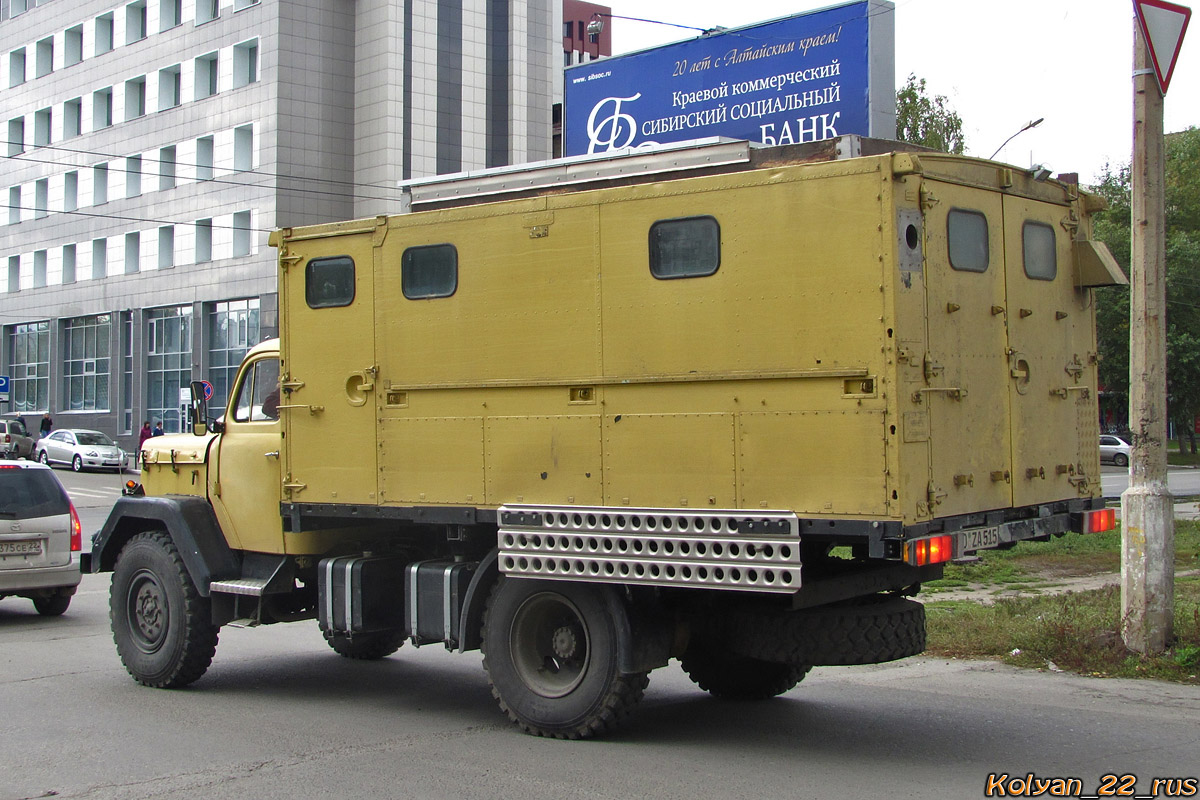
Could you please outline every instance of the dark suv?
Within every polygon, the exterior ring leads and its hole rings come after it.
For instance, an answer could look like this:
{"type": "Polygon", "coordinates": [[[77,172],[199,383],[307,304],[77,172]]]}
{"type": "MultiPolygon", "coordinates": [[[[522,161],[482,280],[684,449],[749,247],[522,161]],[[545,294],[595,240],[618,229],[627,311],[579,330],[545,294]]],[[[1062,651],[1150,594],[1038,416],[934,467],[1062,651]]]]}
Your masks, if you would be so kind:
{"type": "Polygon", "coordinates": [[[13,595],[31,599],[37,611],[43,615],[60,615],[66,611],[81,579],[80,560],[82,537],[80,520],[61,483],[48,467],[31,461],[0,463],[0,598],[13,595]]]}
{"type": "Polygon", "coordinates": [[[35,442],[21,419],[14,417],[0,418],[0,457],[14,459],[22,457],[32,459],[35,442]]]}

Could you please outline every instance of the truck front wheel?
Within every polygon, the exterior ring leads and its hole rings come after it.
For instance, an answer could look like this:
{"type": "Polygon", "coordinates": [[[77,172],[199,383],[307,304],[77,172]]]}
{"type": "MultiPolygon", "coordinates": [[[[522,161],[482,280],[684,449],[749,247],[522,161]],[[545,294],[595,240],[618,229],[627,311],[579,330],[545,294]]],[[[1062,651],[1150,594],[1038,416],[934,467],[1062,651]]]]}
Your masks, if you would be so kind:
{"type": "Polygon", "coordinates": [[[718,697],[737,700],[760,700],[783,694],[796,686],[812,667],[764,661],[723,651],[695,641],[681,657],[681,666],[691,679],[702,689],[718,697]]]}
{"type": "Polygon", "coordinates": [[[134,536],[122,549],[116,563],[110,593],[110,622],[118,652],[128,672],[141,684],[159,688],[175,688],[190,684],[203,675],[212,661],[218,639],[218,626],[212,624],[210,601],[199,594],[172,540],[165,532],[151,531],[134,536]]]}
{"type": "Polygon", "coordinates": [[[647,672],[620,673],[617,622],[613,617],[614,602],[606,594],[607,588],[586,584],[501,577],[492,592],[484,615],[482,651],[489,682],[502,710],[528,734],[570,739],[586,738],[614,730],[641,698],[648,681],[647,672]]]}

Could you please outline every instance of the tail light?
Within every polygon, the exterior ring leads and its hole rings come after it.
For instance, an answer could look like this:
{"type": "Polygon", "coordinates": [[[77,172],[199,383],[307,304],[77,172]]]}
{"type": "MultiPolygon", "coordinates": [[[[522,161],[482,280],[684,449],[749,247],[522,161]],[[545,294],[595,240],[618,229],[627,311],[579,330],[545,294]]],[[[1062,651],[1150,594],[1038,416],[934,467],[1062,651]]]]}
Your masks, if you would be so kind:
{"type": "Polygon", "coordinates": [[[69,503],[70,516],[71,520],[70,537],[70,550],[73,552],[79,552],[82,548],[82,529],[81,522],[73,503],[69,503]]]}
{"type": "Polygon", "coordinates": [[[4,436],[4,443],[9,444],[7,443],[11,443],[11,434],[6,433],[4,436]]]}
{"type": "Polygon", "coordinates": [[[1082,533],[1092,533],[1108,531],[1115,529],[1115,508],[1106,508],[1084,513],[1082,523],[1082,533]]]}
{"type": "Polygon", "coordinates": [[[915,567],[948,562],[953,558],[953,536],[945,535],[914,540],[904,544],[904,560],[915,567]]]}

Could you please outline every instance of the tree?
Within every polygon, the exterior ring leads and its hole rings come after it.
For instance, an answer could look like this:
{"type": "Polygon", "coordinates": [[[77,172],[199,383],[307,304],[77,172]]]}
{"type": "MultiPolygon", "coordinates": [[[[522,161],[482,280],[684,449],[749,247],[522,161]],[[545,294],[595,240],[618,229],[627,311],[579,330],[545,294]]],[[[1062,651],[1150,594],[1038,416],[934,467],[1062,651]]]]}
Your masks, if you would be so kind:
{"type": "Polygon", "coordinates": [[[897,140],[925,146],[941,151],[960,155],[964,152],[965,144],[961,118],[949,105],[946,97],[939,95],[930,98],[927,93],[925,78],[917,79],[914,74],[910,74],[905,84],[897,93],[896,99],[897,121],[897,140]]]}
{"type": "MultiPolygon", "coordinates": [[[[1167,372],[1168,414],[1180,433],[1187,433],[1193,454],[1197,451],[1193,420],[1200,412],[1200,129],[1192,128],[1166,136],[1165,195],[1167,322],[1167,372]]],[[[1129,380],[1129,288],[1113,287],[1098,291],[1099,350],[1101,354],[1100,383],[1127,408],[1129,380]]],[[[1114,169],[1107,165],[1098,186],[1092,188],[1109,202],[1109,208],[1095,216],[1094,236],[1107,244],[1120,265],[1129,274],[1131,242],[1130,172],[1127,165],[1114,169]]]]}

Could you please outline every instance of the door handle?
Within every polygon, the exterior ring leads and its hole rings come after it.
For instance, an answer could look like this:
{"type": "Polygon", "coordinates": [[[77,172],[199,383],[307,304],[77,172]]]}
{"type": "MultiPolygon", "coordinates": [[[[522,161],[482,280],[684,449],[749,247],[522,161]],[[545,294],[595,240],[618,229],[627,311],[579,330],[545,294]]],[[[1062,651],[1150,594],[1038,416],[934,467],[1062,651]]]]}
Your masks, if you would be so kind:
{"type": "Polygon", "coordinates": [[[281,452],[277,451],[272,451],[270,452],[264,453],[264,456],[270,458],[279,458],[281,452]]]}

